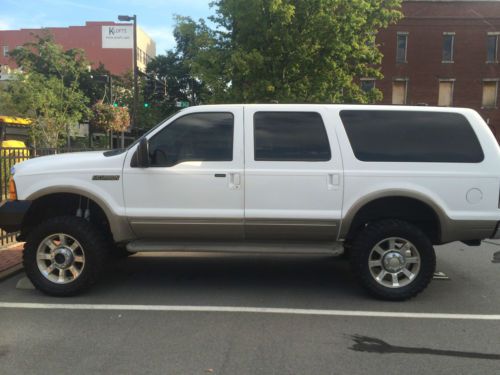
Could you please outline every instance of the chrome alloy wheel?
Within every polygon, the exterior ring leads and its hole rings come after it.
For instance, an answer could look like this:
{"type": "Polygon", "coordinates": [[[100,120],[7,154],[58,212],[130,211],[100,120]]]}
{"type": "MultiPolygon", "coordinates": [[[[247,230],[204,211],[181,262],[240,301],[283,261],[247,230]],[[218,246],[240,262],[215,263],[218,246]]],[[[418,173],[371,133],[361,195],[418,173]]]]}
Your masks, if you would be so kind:
{"type": "Polygon", "coordinates": [[[38,268],[43,276],[50,281],[57,284],[67,284],[77,279],[81,274],[85,265],[85,255],[81,244],[74,238],[68,234],[58,233],[49,236],[42,240],[37,250],[36,256],[38,268]]]}
{"type": "Polygon", "coordinates": [[[378,242],[372,249],[368,259],[370,272],[375,281],[384,287],[393,288],[398,288],[403,287],[411,283],[419,273],[421,266],[421,261],[420,254],[416,247],[409,241],[398,237],[390,237],[378,242]]]}

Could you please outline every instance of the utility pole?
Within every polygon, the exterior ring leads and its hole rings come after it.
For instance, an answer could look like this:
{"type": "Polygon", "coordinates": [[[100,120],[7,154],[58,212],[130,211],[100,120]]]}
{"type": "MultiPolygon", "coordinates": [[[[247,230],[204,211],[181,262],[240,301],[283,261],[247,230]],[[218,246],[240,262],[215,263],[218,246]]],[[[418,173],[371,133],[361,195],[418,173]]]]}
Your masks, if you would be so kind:
{"type": "MultiPolygon", "coordinates": [[[[130,16],[124,15],[119,15],[117,20],[124,22],[128,22],[133,21],[133,83],[134,87],[133,92],[134,97],[133,97],[132,120],[130,128],[132,131],[132,128],[137,126],[136,122],[137,120],[138,98],[138,79],[137,56],[137,15],[130,16]]],[[[124,135],[122,132],[121,143],[124,148],[124,135]]]]}
{"type": "Polygon", "coordinates": [[[133,116],[132,127],[136,127],[138,103],[138,79],[137,56],[137,18],[135,14],[133,17],[133,49],[134,47],[133,56],[133,63],[134,85],[134,101],[133,116]]]}

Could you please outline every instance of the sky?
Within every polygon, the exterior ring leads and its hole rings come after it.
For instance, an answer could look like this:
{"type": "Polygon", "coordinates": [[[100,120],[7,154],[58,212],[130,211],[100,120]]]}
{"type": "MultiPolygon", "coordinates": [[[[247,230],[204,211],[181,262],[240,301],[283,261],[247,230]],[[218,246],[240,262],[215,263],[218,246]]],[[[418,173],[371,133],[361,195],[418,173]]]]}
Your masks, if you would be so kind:
{"type": "Polygon", "coordinates": [[[210,0],[65,0],[0,0],[0,30],[27,28],[54,27],[62,27],[84,25],[86,21],[116,21],[119,14],[130,15],[137,14],[138,25],[156,41],[157,47],[157,54],[161,54],[175,46],[175,42],[172,33],[174,23],[173,19],[174,15],[189,16],[196,20],[200,18],[206,18],[214,12],[209,6],[210,0]]]}

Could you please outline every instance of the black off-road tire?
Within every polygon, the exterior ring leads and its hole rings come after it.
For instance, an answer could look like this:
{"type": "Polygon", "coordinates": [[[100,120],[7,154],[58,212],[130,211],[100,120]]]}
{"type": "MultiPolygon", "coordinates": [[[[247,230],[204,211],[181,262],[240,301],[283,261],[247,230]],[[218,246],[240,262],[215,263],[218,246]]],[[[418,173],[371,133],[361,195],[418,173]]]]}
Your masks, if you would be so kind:
{"type": "Polygon", "coordinates": [[[436,263],[435,251],[429,238],[417,227],[407,222],[401,220],[391,219],[371,223],[361,230],[353,240],[350,254],[351,266],[357,278],[365,289],[377,298],[394,301],[399,301],[408,299],[414,297],[425,289],[432,279],[435,271],[436,263]],[[385,287],[377,282],[372,275],[369,268],[369,259],[370,253],[377,243],[389,237],[398,237],[410,241],[417,249],[420,255],[420,270],[415,278],[407,285],[396,288],[385,287]]]}
{"type": "Polygon", "coordinates": [[[36,227],[29,235],[24,246],[23,259],[23,263],[26,274],[35,287],[46,294],[59,297],[76,295],[84,291],[97,281],[105,265],[108,255],[110,245],[110,241],[105,238],[102,232],[97,229],[93,224],[82,218],[74,216],[62,216],[49,219],[36,227]],[[63,233],[71,236],[77,240],[81,245],[85,256],[85,264],[79,277],[73,281],[66,284],[58,284],[47,279],[40,271],[37,264],[37,250],[40,244],[46,237],[58,233],[63,233]]]}

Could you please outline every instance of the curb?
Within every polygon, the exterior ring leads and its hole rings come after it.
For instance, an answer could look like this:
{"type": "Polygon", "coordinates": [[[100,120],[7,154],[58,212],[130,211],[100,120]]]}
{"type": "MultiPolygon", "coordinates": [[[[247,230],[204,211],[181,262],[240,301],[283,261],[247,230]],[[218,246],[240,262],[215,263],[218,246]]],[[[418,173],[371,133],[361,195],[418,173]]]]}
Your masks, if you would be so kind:
{"type": "Polygon", "coordinates": [[[0,249],[0,281],[4,280],[19,273],[24,269],[22,262],[22,255],[14,261],[9,260],[9,255],[3,253],[10,253],[19,251],[20,255],[22,251],[23,245],[22,243],[15,243],[0,249]],[[7,260],[2,256],[7,256],[7,260]],[[4,267],[7,266],[7,268],[4,267]]]}
{"type": "Polygon", "coordinates": [[[0,272],[0,281],[2,281],[21,272],[24,269],[22,263],[21,263],[0,272]]]}

